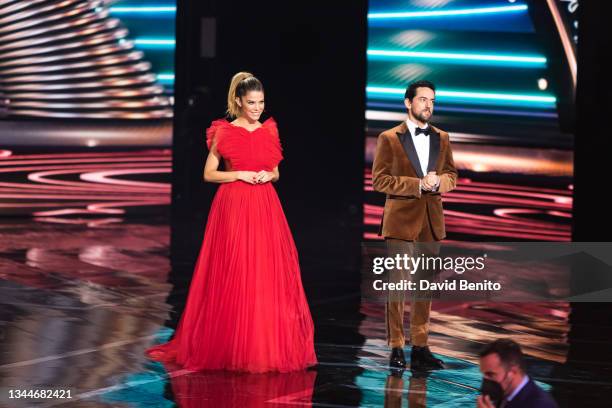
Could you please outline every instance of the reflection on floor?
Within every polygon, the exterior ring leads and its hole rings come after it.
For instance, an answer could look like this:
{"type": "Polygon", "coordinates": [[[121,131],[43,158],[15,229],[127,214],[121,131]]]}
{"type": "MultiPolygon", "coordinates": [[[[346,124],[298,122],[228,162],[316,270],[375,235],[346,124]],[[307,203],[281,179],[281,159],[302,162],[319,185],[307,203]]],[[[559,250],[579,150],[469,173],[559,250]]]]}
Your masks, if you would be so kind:
{"type": "MultiPolygon", "coordinates": [[[[481,379],[475,355],[484,342],[497,337],[512,337],[521,343],[529,357],[530,374],[566,406],[608,406],[603,396],[612,392],[609,367],[611,345],[610,325],[597,320],[598,307],[564,303],[435,303],[432,318],[431,348],[450,368],[427,375],[391,375],[387,367],[388,350],[385,344],[383,304],[362,301],[354,271],[330,270],[324,260],[304,260],[302,273],[316,327],[316,347],[320,363],[314,370],[285,374],[246,375],[223,372],[193,373],[147,360],[142,354],[146,346],[170,337],[186,293],[196,251],[179,259],[169,256],[170,225],[164,217],[137,221],[61,224],[29,220],[3,220],[0,227],[0,319],[2,351],[0,361],[0,406],[125,407],[206,407],[311,406],[344,407],[349,406],[388,407],[460,406],[473,407],[481,379]],[[8,399],[8,389],[30,390],[45,388],[70,390],[72,399],[8,399]]],[[[197,250],[200,242],[197,238],[183,245],[197,250]]],[[[179,227],[193,230],[193,224],[179,227]]]]}

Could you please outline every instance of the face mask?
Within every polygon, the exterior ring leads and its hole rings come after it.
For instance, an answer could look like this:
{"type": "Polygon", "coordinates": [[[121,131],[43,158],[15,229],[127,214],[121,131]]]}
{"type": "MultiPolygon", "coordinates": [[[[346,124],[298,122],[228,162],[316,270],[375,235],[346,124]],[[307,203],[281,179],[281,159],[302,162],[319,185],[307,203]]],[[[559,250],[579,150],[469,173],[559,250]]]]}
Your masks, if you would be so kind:
{"type": "Polygon", "coordinates": [[[497,382],[489,379],[483,378],[480,391],[482,395],[488,395],[492,403],[497,407],[499,407],[504,396],[504,392],[502,386],[497,382]]]}

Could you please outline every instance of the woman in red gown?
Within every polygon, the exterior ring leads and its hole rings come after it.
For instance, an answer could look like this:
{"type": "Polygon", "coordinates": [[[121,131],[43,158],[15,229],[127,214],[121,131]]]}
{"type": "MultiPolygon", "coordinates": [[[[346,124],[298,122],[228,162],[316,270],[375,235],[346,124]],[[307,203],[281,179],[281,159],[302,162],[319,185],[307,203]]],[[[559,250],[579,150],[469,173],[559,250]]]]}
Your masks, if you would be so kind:
{"type": "Polygon", "coordinates": [[[314,327],[301,281],[297,250],[279,200],[272,182],[279,179],[278,164],[283,158],[276,122],[271,117],[262,123],[258,122],[264,107],[262,82],[249,73],[241,72],[233,76],[228,96],[228,114],[237,119],[231,122],[225,119],[214,120],[206,132],[206,140],[209,151],[204,172],[204,180],[221,184],[213,200],[184,311],[173,338],[167,343],[149,348],[146,352],[149,357],[158,361],[176,363],[188,370],[221,369],[257,373],[273,371],[286,372],[302,369],[317,364],[313,342],[314,327]],[[225,167],[223,171],[217,169],[223,158],[225,167]]]}

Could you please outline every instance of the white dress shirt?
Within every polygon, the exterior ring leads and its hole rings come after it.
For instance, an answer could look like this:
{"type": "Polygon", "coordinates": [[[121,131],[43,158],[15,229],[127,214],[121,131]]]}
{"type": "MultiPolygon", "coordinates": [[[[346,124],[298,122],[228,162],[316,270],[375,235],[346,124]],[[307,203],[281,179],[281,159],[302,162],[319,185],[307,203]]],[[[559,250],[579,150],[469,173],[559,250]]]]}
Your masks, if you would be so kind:
{"type": "Polygon", "coordinates": [[[515,389],[506,399],[507,401],[511,401],[524,387],[528,382],[529,380],[529,378],[526,374],[523,379],[515,389]]]}
{"type": "MultiPolygon", "coordinates": [[[[430,137],[429,135],[421,134],[417,136],[415,134],[415,129],[419,126],[413,122],[409,119],[405,119],[412,138],[417,154],[420,164],[423,175],[427,175],[427,170],[429,159],[430,137]]],[[[430,126],[427,124],[424,129],[426,129],[430,126]]]]}
{"type": "MultiPolygon", "coordinates": [[[[422,134],[416,135],[415,131],[418,125],[413,122],[409,119],[406,119],[406,123],[410,132],[417,154],[420,164],[423,175],[427,175],[427,170],[429,162],[430,139],[429,135],[422,134]]],[[[434,186],[433,191],[437,191],[439,186],[439,182],[434,186]]],[[[423,129],[426,129],[430,126],[427,124],[423,129]]],[[[422,186],[422,181],[420,182],[421,186],[422,186]]]]}

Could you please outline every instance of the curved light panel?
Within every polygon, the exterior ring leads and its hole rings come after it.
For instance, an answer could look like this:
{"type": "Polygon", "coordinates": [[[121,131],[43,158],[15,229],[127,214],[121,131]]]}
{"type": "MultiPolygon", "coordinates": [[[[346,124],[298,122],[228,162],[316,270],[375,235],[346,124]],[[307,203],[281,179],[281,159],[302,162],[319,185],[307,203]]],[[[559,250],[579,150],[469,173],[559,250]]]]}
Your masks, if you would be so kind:
{"type": "MultiPolygon", "coordinates": [[[[149,39],[128,40],[128,31],[118,19],[109,16],[109,2],[79,0],[20,2],[9,0],[0,0],[0,116],[19,117],[102,119],[159,119],[172,117],[172,99],[165,94],[162,83],[172,84],[173,77],[172,73],[156,75],[149,62],[145,61],[143,52],[135,49],[140,46],[174,46],[165,41],[160,45],[149,39]]],[[[173,10],[159,9],[165,13],[173,10]]],[[[120,7],[113,12],[122,12],[120,7]]]]}

